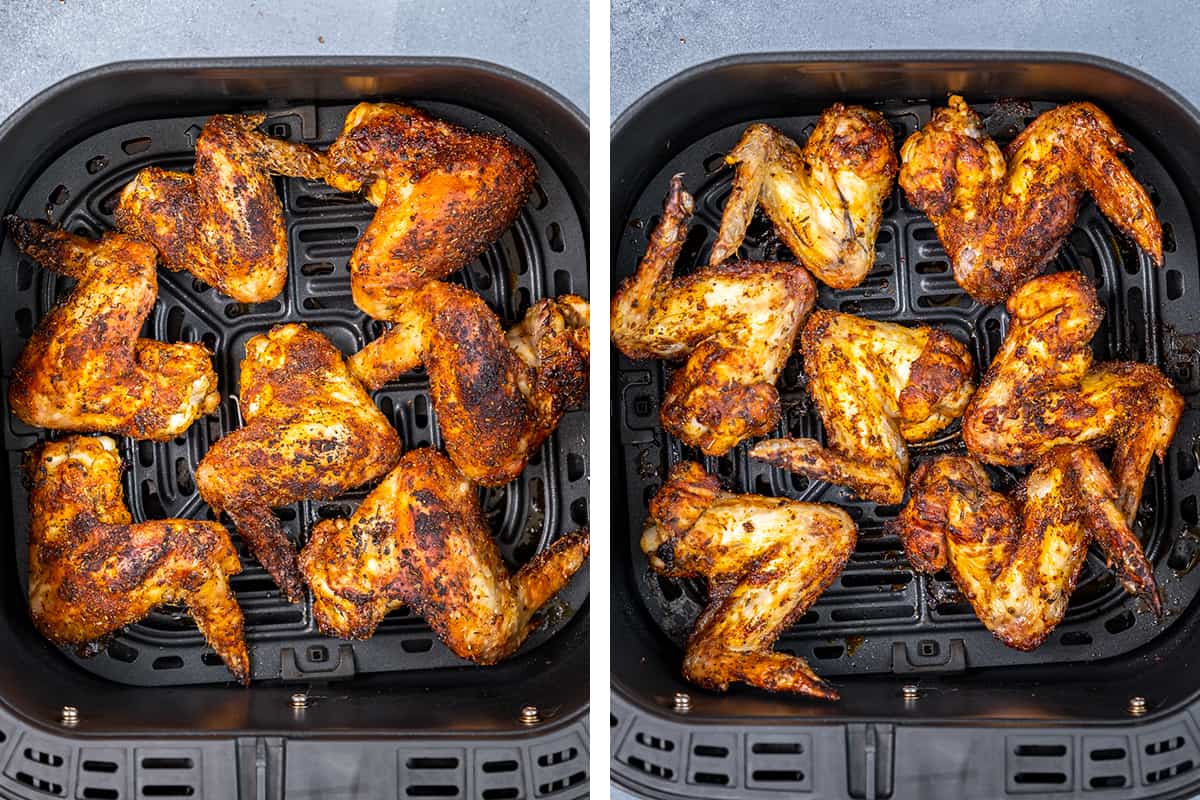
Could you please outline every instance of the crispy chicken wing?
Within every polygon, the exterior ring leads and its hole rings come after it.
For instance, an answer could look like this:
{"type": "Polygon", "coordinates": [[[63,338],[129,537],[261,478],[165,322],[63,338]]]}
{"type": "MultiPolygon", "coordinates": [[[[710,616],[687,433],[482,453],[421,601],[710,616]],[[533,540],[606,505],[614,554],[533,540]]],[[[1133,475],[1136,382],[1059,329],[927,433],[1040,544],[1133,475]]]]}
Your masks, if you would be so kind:
{"type": "Polygon", "coordinates": [[[219,523],[181,519],[152,520],[134,524],[125,503],[121,479],[122,466],[115,441],[107,437],[71,436],[41,445],[27,454],[23,471],[30,487],[29,596],[32,618],[39,631],[56,644],[84,646],[101,640],[124,626],[137,622],[159,605],[184,603],[206,640],[242,684],[250,681],[250,664],[244,637],[243,615],[228,582],[242,568],[227,532],[219,523]]]}
{"type": "Polygon", "coordinates": [[[169,269],[187,271],[239,302],[253,303],[267,301],[278,295],[285,285],[288,268],[288,246],[282,208],[271,177],[272,173],[318,180],[326,173],[322,154],[304,145],[273,138],[256,130],[266,117],[265,113],[249,115],[214,115],[204,126],[195,146],[195,166],[191,174],[151,167],[141,170],[122,192],[115,212],[116,224],[122,231],[155,244],[169,269]]]}
{"type": "Polygon", "coordinates": [[[117,433],[139,439],[168,440],[184,432],[196,419],[213,411],[220,400],[210,353],[199,343],[170,344],[137,337],[157,298],[156,256],[152,247],[121,234],[107,233],[99,240],[86,239],[41,223],[9,216],[5,221],[18,249],[48,269],[77,280],[75,288],[39,324],[21,353],[13,371],[8,400],[15,415],[27,424],[59,430],[117,433]]]}
{"type": "Polygon", "coordinates": [[[780,401],[774,384],[789,358],[800,323],[815,303],[816,287],[803,267],[779,262],[740,262],[708,267],[684,278],[671,277],[686,236],[686,225],[694,207],[691,196],[683,189],[682,176],[674,176],[661,218],[635,275],[620,283],[611,305],[612,338],[617,348],[631,359],[656,358],[687,361],[672,375],[660,413],[665,430],[710,455],[724,454],[744,439],[768,432],[780,419],[780,401]]]}
{"type": "Polygon", "coordinates": [[[455,285],[434,281],[413,292],[411,303],[390,331],[350,358],[351,372],[373,390],[398,375],[423,365],[429,376],[431,398],[448,455],[470,481],[491,487],[506,484],[520,475],[528,459],[556,428],[565,410],[581,405],[587,396],[589,351],[589,308],[585,299],[572,295],[540,300],[531,307],[522,321],[505,334],[498,319],[477,294],[455,285]]]}
{"type": "Polygon", "coordinates": [[[781,238],[805,267],[824,283],[839,290],[856,286],[864,279],[873,265],[883,203],[891,192],[898,169],[892,128],[880,113],[860,107],[836,104],[824,112],[803,148],[777,130],[765,124],[750,125],[725,161],[737,166],[732,192],[725,206],[718,236],[710,254],[710,266],[719,264],[735,255],[757,206],[761,205],[781,238]]]}
{"type": "Polygon", "coordinates": [[[477,490],[444,455],[427,448],[406,453],[398,466],[363,502],[351,518],[320,521],[300,557],[300,567],[314,594],[313,613],[319,629],[328,635],[360,639],[370,637],[381,620],[391,610],[407,604],[424,616],[441,640],[458,656],[488,666],[512,655],[537,625],[533,615],[569,581],[589,554],[589,537],[583,529],[559,538],[515,574],[510,575],[489,532],[480,509],[477,490]]]}
{"type": "Polygon", "coordinates": [[[927,326],[907,327],[819,309],[809,317],[800,339],[809,390],[823,423],[828,444],[824,448],[816,439],[775,439],[762,441],[749,450],[751,456],[806,476],[852,487],[858,494],[877,503],[898,504],[903,497],[908,468],[907,443],[925,440],[961,416],[972,394],[973,361],[965,346],[948,334],[927,326]]]}
{"type": "Polygon", "coordinates": [[[1107,218],[1129,236],[1161,266],[1162,260],[1162,229],[1147,193],[1118,158],[1130,151],[1108,116],[1091,103],[1073,103],[1042,113],[1002,152],[986,132],[981,119],[959,95],[951,96],[948,107],[937,110],[928,124],[903,143],[900,183],[913,205],[930,217],[949,256],[957,283],[981,304],[1000,303],[1021,284],[1038,274],[1055,255],[1073,226],[1085,192],[1090,192],[1107,218]]]}
{"type": "Polygon", "coordinates": [[[1011,321],[1008,333],[963,418],[963,438],[970,452],[987,463],[1012,466],[1032,463],[1056,447],[1071,443],[1113,447],[1112,468],[1118,490],[1118,505],[1131,524],[1135,516],[1152,456],[1164,457],[1182,414],[1184,402],[1177,390],[1158,368],[1142,363],[1111,362],[1093,366],[1090,343],[1105,313],[1086,277],[1076,272],[1062,272],[1030,280],[1008,298],[1007,309],[1011,321]]]}
{"type": "Polygon", "coordinates": [[[367,188],[367,199],[379,208],[350,259],[352,293],[356,305],[373,318],[391,320],[407,307],[409,293],[427,281],[441,279],[465,266],[514,222],[531,192],[537,173],[533,160],[525,151],[501,138],[474,132],[435,118],[414,107],[384,103],[360,103],[347,116],[342,132],[329,149],[327,182],[339,190],[352,192],[367,188]]]}
{"type": "Polygon", "coordinates": [[[249,340],[241,367],[240,404],[244,425],[213,444],[196,469],[196,483],[202,497],[216,512],[226,511],[260,563],[267,569],[289,601],[299,601],[302,591],[295,550],[270,508],[305,499],[329,499],[387,473],[397,463],[402,449],[399,436],[359,383],[350,374],[340,353],[325,337],[301,324],[280,325],[249,340]]]}
{"type": "Polygon", "coordinates": [[[1013,498],[993,491],[987,474],[978,462],[968,457],[942,456],[920,465],[912,476],[912,495],[895,525],[911,564],[919,571],[934,572],[946,567],[986,627],[1008,646],[1027,651],[1040,645],[1064,617],[1090,543],[1094,539],[1114,566],[1128,592],[1143,597],[1157,615],[1162,613],[1153,572],[1119,505],[1117,492],[1109,474],[1090,447],[1069,446],[1055,449],[1038,461],[1022,488],[1013,498]]]}
{"type": "Polygon", "coordinates": [[[851,518],[838,507],[749,494],[735,495],[721,490],[719,481],[694,462],[682,462],[673,468],[668,480],[649,503],[649,515],[640,544],[655,572],[674,578],[702,577],[708,582],[709,599],[688,640],[683,669],[684,678],[707,688],[721,690],[738,681],[768,690],[799,693],[826,699],[838,699],[838,693],[815,674],[803,659],[772,651],[775,640],[810,607],[841,572],[855,546],[858,532],[851,518]]]}

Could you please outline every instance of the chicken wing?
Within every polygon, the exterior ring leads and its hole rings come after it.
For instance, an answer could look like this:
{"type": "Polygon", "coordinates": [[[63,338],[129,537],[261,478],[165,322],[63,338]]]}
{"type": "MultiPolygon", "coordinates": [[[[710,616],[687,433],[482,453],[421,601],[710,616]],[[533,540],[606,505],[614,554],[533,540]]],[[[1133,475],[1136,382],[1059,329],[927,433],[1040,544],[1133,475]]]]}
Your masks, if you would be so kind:
{"type": "Polygon", "coordinates": [[[345,365],[341,354],[325,337],[301,324],[286,324],[249,339],[241,366],[240,399],[243,427],[224,436],[212,446],[196,468],[196,484],[203,499],[217,512],[227,512],[259,561],[268,570],[288,600],[299,601],[302,589],[295,551],[271,508],[304,499],[329,499],[387,473],[399,461],[401,446],[398,434],[345,365]]]}
{"type": "Polygon", "coordinates": [[[1148,195],[1118,157],[1130,151],[1108,116],[1091,103],[1073,103],[1042,113],[1002,152],[986,131],[980,117],[956,94],[945,108],[938,109],[928,124],[911,135],[901,148],[902,164],[899,181],[911,203],[930,217],[947,252],[958,284],[980,303],[997,304],[1028,279],[1037,275],[1055,255],[1073,226],[1085,192],[1090,192],[1108,219],[1162,265],[1162,230],[1148,195]]]}
{"type": "Polygon", "coordinates": [[[515,574],[510,575],[489,532],[480,509],[477,490],[445,456],[426,447],[405,454],[397,468],[365,499],[351,518],[320,521],[300,557],[300,567],[313,592],[313,614],[319,629],[328,635],[356,639],[369,638],[387,612],[406,604],[425,617],[440,639],[458,656],[488,666],[512,655],[537,625],[533,615],[575,575],[589,553],[589,538],[585,529],[559,537],[515,574]]]}
{"type": "Polygon", "coordinates": [[[1064,617],[1090,543],[1094,539],[1111,562],[1128,592],[1145,599],[1157,616],[1162,613],[1152,569],[1125,518],[1111,477],[1090,447],[1070,446],[1055,449],[1039,460],[1014,498],[993,491],[987,474],[978,462],[968,457],[942,456],[920,465],[912,476],[912,496],[894,525],[911,564],[918,571],[933,572],[946,568],[985,626],[1008,646],[1029,651],[1041,644],[1064,617]]]}
{"type": "Polygon", "coordinates": [[[1030,464],[1057,447],[1071,443],[1113,447],[1112,469],[1118,491],[1118,504],[1130,524],[1135,519],[1147,471],[1154,454],[1163,459],[1182,414],[1184,399],[1159,369],[1145,363],[1111,362],[1094,366],[1090,343],[1105,314],[1088,279],[1078,272],[1062,272],[1030,280],[1008,298],[1007,309],[1011,321],[1008,333],[963,418],[963,439],[971,453],[987,463],[1008,466],[1030,464]]]}
{"type": "Polygon", "coordinates": [[[412,302],[388,332],[349,359],[351,370],[368,388],[376,389],[402,373],[423,365],[429,377],[431,399],[447,453],[469,480],[487,486],[502,486],[520,475],[529,458],[555,429],[567,409],[581,405],[587,396],[589,351],[589,308],[585,299],[572,295],[538,301],[506,335],[497,317],[477,294],[458,286],[434,280],[412,294],[412,302]]]}
{"type": "Polygon", "coordinates": [[[154,520],[134,524],[125,503],[121,478],[122,464],[113,438],[71,436],[41,445],[28,453],[23,467],[30,490],[29,597],[32,618],[39,631],[55,644],[84,646],[102,640],[124,626],[137,622],[159,605],[184,603],[204,637],[240,683],[249,683],[250,671],[242,613],[228,582],[242,568],[227,532],[219,523],[181,519],[154,520]]]}
{"type": "Polygon", "coordinates": [[[664,429],[684,442],[698,447],[708,455],[723,455],[744,439],[769,432],[780,419],[780,400],[774,384],[789,358],[799,326],[814,304],[817,289],[806,271],[797,265],[778,262],[741,262],[710,266],[681,279],[671,277],[686,236],[686,224],[693,211],[693,198],[683,189],[682,176],[673,177],[663,213],[635,275],[620,283],[611,305],[612,341],[629,358],[687,359],[671,376],[660,414],[664,429]]]}
{"type": "Polygon", "coordinates": [[[680,462],[650,502],[648,518],[640,542],[653,570],[668,577],[707,579],[710,598],[688,640],[683,668],[684,678],[705,688],[725,690],[731,682],[743,682],[767,690],[799,693],[826,699],[839,699],[836,691],[817,676],[803,659],[772,651],[772,645],[790,624],[800,618],[841,572],[856,544],[857,529],[847,513],[835,506],[748,494],[737,495],[722,491],[718,480],[693,462],[680,462]]]}
{"type": "Polygon", "coordinates": [[[210,353],[199,343],[170,344],[137,337],[157,298],[156,255],[151,246],[120,234],[109,233],[93,241],[34,221],[10,216],[4,220],[18,248],[46,268],[78,281],[68,297],[55,306],[36,328],[19,357],[12,374],[8,400],[14,414],[26,424],[60,430],[116,433],[139,439],[166,441],[180,435],[198,418],[214,411],[220,400],[210,353]]]}
{"type": "Polygon", "coordinates": [[[873,266],[883,203],[891,192],[898,169],[892,128],[880,113],[857,106],[846,107],[839,103],[824,111],[803,148],[777,130],[765,124],[750,125],[725,161],[737,166],[732,192],[725,206],[720,229],[708,263],[718,265],[736,254],[757,206],[761,205],[777,232],[802,264],[818,279],[833,288],[844,289],[859,285],[873,266]]]}
{"type": "Polygon", "coordinates": [[[352,295],[357,306],[373,318],[391,320],[403,311],[409,301],[407,295],[427,281],[441,279],[467,265],[516,220],[529,195],[537,175],[533,160],[525,151],[499,137],[476,133],[433,117],[414,107],[384,103],[360,103],[347,116],[342,132],[327,151],[329,170],[325,180],[337,189],[352,192],[367,188],[367,199],[379,208],[350,259],[352,295]]]}
{"type": "Polygon", "coordinates": [[[124,232],[153,243],[171,270],[184,270],[241,303],[265,302],[277,296],[285,285],[288,268],[287,238],[282,208],[271,177],[272,173],[318,180],[326,173],[322,154],[304,145],[273,138],[257,131],[266,114],[212,116],[205,125],[196,141],[194,170],[189,174],[152,167],[141,170],[122,192],[115,213],[116,225],[124,232]]]}
{"type": "Polygon", "coordinates": [[[927,326],[907,327],[819,309],[809,317],[800,339],[809,390],[824,426],[828,444],[824,447],[815,439],[771,439],[756,444],[748,454],[779,467],[849,487],[863,497],[886,505],[902,501],[908,469],[907,443],[925,440],[961,416],[972,394],[973,361],[966,347],[945,332],[927,326]]]}

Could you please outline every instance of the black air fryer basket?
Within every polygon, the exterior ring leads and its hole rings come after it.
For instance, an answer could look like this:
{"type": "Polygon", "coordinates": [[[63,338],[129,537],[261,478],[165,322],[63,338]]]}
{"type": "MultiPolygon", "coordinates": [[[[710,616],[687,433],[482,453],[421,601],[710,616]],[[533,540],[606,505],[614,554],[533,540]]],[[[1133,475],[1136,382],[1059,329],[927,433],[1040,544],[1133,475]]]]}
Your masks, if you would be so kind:
{"type": "MultiPolygon", "coordinates": [[[[657,220],[670,175],[681,172],[697,203],[678,271],[705,262],[733,177],[722,158],[750,121],[764,120],[803,142],[821,110],[837,100],[879,108],[896,130],[897,146],[956,91],[981,111],[994,138],[1004,143],[1046,107],[1072,100],[1092,100],[1110,113],[1134,150],[1128,164],[1149,191],[1164,228],[1165,266],[1158,270],[1088,202],[1051,270],[1080,270],[1096,283],[1107,315],[1094,343],[1098,358],[1146,361],[1161,366],[1189,401],[1167,461],[1150,470],[1137,525],[1168,610],[1161,623],[1122,590],[1100,555],[1090,554],[1065,619],[1046,643],[1028,654],[1004,647],[983,627],[965,602],[934,602],[954,587],[948,575],[917,576],[887,526],[900,509],[852,499],[848,491],[751,461],[743,444],[723,458],[706,457],[663,433],[657,416],[669,367],[614,354],[613,501],[613,776],[620,785],[652,797],[1070,797],[1190,795],[1200,783],[1199,679],[1193,673],[1189,639],[1199,624],[1199,472],[1200,284],[1196,237],[1200,188],[1200,115],[1169,89],[1120,65],[1082,56],[896,53],[748,56],[713,62],[680,74],[641,99],[616,122],[612,142],[613,282],[632,274],[657,220]],[[721,696],[687,684],[679,676],[683,642],[705,599],[702,583],[664,579],[651,572],[637,544],[649,501],[673,463],[696,459],[734,490],[840,504],[855,518],[861,539],[845,571],[776,646],[806,659],[839,687],[843,700],[830,704],[738,687],[721,696]],[[691,710],[676,712],[675,693],[688,693],[691,710]],[[1146,713],[1130,713],[1142,697],[1146,713]]],[[[822,287],[817,305],[884,320],[938,325],[969,346],[978,365],[988,365],[1007,329],[1003,307],[981,308],[958,288],[931,223],[896,190],[886,204],[873,271],[859,287],[842,292],[822,287]]],[[[774,435],[822,436],[819,421],[805,391],[799,357],[794,355],[778,383],[785,413],[774,435]]],[[[792,258],[760,212],[752,223],[740,256],[768,260],[792,258]]],[[[911,448],[913,461],[955,445],[957,424],[935,442],[911,448]]]]}
{"type": "MultiPolygon", "coordinates": [[[[582,570],[547,610],[539,630],[513,659],[495,668],[478,668],[452,656],[421,619],[403,609],[387,617],[371,640],[345,643],[316,633],[309,602],[289,604],[235,537],[246,570],[231,581],[244,610],[255,682],[249,689],[235,685],[185,613],[162,610],[120,632],[90,659],[51,646],[33,631],[25,601],[28,515],[19,470],[21,453],[47,433],[23,425],[4,409],[9,516],[2,522],[3,611],[0,628],[0,796],[86,798],[239,797],[576,797],[586,793],[587,569],[582,570]],[[78,708],[78,722],[66,728],[60,721],[63,705],[78,708]],[[522,725],[521,709],[537,705],[540,724],[522,725]],[[307,693],[307,708],[294,708],[295,692],[307,693]]],[[[360,100],[401,100],[474,129],[501,133],[533,152],[539,171],[538,187],[512,230],[455,278],[479,293],[509,325],[538,297],[587,292],[587,125],[579,112],[540,84],[492,65],[449,59],[247,59],[226,61],[148,62],[113,65],[69,79],[32,100],[1,127],[0,193],[4,210],[57,223],[90,236],[110,228],[119,189],[143,166],[189,169],[196,136],[210,113],[267,111],[267,129],[277,136],[324,146],[338,134],[347,110],[360,100]]],[[[239,304],[181,273],[159,271],[159,299],[143,334],[164,341],[202,341],[215,350],[222,406],[171,443],[121,441],[126,495],[135,519],[212,515],[197,495],[192,471],[213,441],[241,424],[235,395],[245,340],[283,321],[305,321],[349,354],[383,331],[352,304],[347,260],[374,210],[360,198],[300,179],[279,179],[291,258],[287,289],[275,302],[239,304]]],[[[508,564],[522,563],[558,535],[588,522],[586,409],[570,413],[516,482],[482,494],[484,508],[508,564]]],[[[4,388],[25,337],[70,284],[21,256],[7,238],[0,250],[0,341],[4,388]]],[[[406,449],[441,443],[424,376],[406,375],[374,395],[401,434],[406,449]]],[[[303,502],[276,511],[298,545],[318,519],[350,514],[365,490],[328,502],[303,502]]]]}

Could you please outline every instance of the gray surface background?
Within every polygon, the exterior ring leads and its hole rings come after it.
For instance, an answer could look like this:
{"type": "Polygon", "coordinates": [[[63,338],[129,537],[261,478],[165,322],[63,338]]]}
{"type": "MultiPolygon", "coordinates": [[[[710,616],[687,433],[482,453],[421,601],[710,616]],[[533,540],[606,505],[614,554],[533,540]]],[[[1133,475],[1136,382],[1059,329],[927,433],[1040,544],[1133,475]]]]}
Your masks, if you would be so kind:
{"type": "Polygon", "coordinates": [[[1134,3],[1039,0],[893,0],[886,2],[863,0],[825,0],[819,3],[776,0],[611,0],[612,118],[647,91],[682,69],[722,56],[748,52],[822,50],[957,49],[1044,50],[1084,52],[1115,59],[1151,74],[1184,94],[1194,104],[1200,106],[1200,3],[1177,0],[1140,0],[1134,3]]]}
{"type": "Polygon", "coordinates": [[[140,58],[311,55],[453,55],[492,61],[527,74],[553,87],[586,112],[588,96],[588,0],[581,0],[269,0],[0,0],[0,120],[42,89],[80,70],[115,61],[140,58]]]}
{"type": "MultiPolygon", "coordinates": [[[[1134,3],[1037,0],[894,0],[885,3],[866,0],[826,0],[822,3],[770,0],[611,0],[611,110],[613,119],[645,92],[678,72],[711,59],[741,53],[775,51],[933,49],[1043,50],[1083,52],[1114,59],[1149,73],[1180,92],[1195,105],[1200,106],[1200,3],[1164,0],[1140,0],[1134,3]]],[[[613,800],[633,800],[631,795],[613,788],[613,800]]]]}

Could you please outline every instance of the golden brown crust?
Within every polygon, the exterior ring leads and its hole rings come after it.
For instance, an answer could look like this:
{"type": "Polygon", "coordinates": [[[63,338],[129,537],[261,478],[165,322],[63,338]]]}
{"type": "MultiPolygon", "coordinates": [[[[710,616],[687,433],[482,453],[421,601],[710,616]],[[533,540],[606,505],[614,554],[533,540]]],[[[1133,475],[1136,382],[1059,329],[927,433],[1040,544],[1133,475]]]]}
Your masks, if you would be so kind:
{"type": "Polygon", "coordinates": [[[613,342],[628,358],[686,359],[668,384],[660,416],[667,432],[710,455],[724,454],[742,440],[768,432],[779,420],[779,398],[774,385],[790,353],[800,324],[815,302],[815,284],[801,266],[777,262],[739,262],[707,267],[683,278],[671,277],[693,205],[678,175],[672,179],[663,214],[635,275],[623,281],[615,294],[610,311],[613,342]]]}
{"type": "Polygon", "coordinates": [[[910,202],[930,217],[949,256],[957,282],[980,303],[997,304],[1027,280],[1037,275],[1055,255],[1073,226],[1084,194],[1089,191],[1110,221],[1129,236],[1161,266],[1162,260],[1162,229],[1147,193],[1118,158],[1129,149],[1108,117],[1091,103],[1071,103],[1040,114],[1003,153],[985,131],[982,121],[960,96],[954,95],[947,107],[936,110],[929,124],[909,137],[901,149],[903,162],[899,180],[910,202]]]}
{"type": "Polygon", "coordinates": [[[1143,597],[1156,614],[1162,613],[1152,569],[1118,505],[1118,492],[1106,470],[1090,447],[1071,446],[1054,449],[1036,463],[1020,491],[1011,498],[994,491],[982,465],[970,457],[942,456],[921,464],[912,475],[910,499],[893,526],[914,569],[930,573],[946,567],[982,622],[1007,646],[1032,651],[1047,638],[1064,616],[1091,541],[1097,541],[1130,593],[1143,597]]]}
{"type": "Polygon", "coordinates": [[[26,454],[24,473],[30,488],[29,589],[31,616],[40,633],[58,645],[83,645],[102,640],[124,626],[138,621],[159,605],[184,602],[208,642],[242,684],[250,681],[250,664],[245,643],[243,617],[229,584],[229,577],[242,569],[226,530],[219,523],[179,519],[155,520],[134,524],[125,503],[121,480],[122,465],[112,438],[71,436],[38,446],[26,454]]]}
{"type": "Polygon", "coordinates": [[[148,244],[111,232],[94,241],[40,223],[11,216],[4,219],[17,247],[44,267],[79,281],[73,291],[43,318],[21,352],[13,371],[8,400],[15,415],[27,424],[59,430],[119,433],[133,438],[166,441],[184,432],[196,419],[213,411],[220,400],[210,354],[201,344],[169,344],[137,337],[158,296],[154,250],[148,244]]]}
{"type": "Polygon", "coordinates": [[[288,251],[282,208],[271,177],[272,173],[318,179],[327,171],[321,154],[304,145],[271,138],[257,130],[267,115],[215,115],[206,123],[196,143],[193,173],[173,172],[154,167],[144,169],[123,189],[115,214],[118,229],[154,244],[169,269],[186,271],[239,302],[253,303],[269,301],[281,292],[287,279],[288,251]]]}
{"type": "Polygon", "coordinates": [[[289,600],[298,602],[302,591],[295,550],[271,509],[303,499],[331,499],[388,472],[400,459],[400,437],[348,370],[339,351],[322,335],[298,323],[278,326],[248,341],[241,369],[240,404],[244,425],[213,444],[196,469],[196,483],[202,498],[218,512],[224,511],[232,518],[240,534],[289,600]]]}
{"type": "Polygon", "coordinates": [[[535,626],[534,614],[566,584],[586,559],[590,545],[585,529],[558,538],[514,575],[509,575],[480,511],[477,490],[446,457],[429,448],[407,452],[394,471],[365,499],[351,519],[319,522],[300,558],[300,567],[314,594],[314,618],[321,632],[345,638],[369,638],[388,611],[406,604],[425,618],[438,636],[455,654],[480,664],[493,664],[515,653],[535,626]]]}
{"type": "Polygon", "coordinates": [[[461,269],[513,224],[531,192],[538,173],[529,153],[499,137],[476,133],[435,118],[414,107],[385,103],[360,103],[348,115],[342,132],[326,153],[329,166],[328,183],[346,192],[368,188],[368,199],[380,208],[358,243],[350,261],[352,289],[355,303],[373,318],[390,320],[402,313],[412,290],[461,269]]]}
{"type": "Polygon", "coordinates": [[[756,207],[761,206],[795,256],[818,279],[832,287],[842,289],[859,285],[872,267],[884,200],[890,195],[898,168],[892,128],[878,111],[838,103],[824,111],[803,148],[777,130],[761,123],[749,126],[726,160],[737,167],[734,183],[708,263],[716,265],[736,255],[756,207]]]}
{"type": "Polygon", "coordinates": [[[688,681],[721,692],[732,682],[743,682],[771,691],[794,692],[824,699],[838,699],[838,693],[816,675],[803,659],[772,651],[773,644],[783,631],[801,616],[841,572],[855,546],[857,530],[848,515],[838,507],[753,495],[734,495],[720,491],[716,478],[691,461],[678,464],[653,499],[640,545],[654,570],[670,577],[700,577],[708,581],[709,599],[688,640],[683,670],[688,681]]]}

